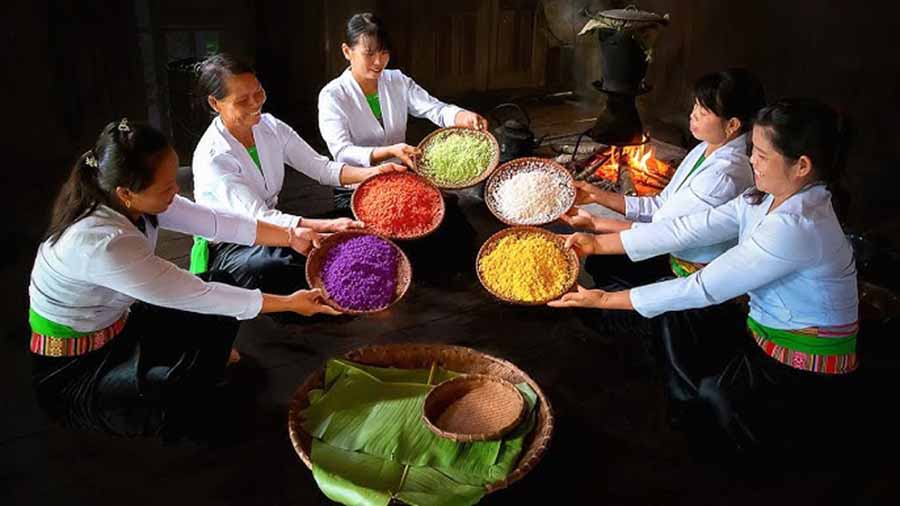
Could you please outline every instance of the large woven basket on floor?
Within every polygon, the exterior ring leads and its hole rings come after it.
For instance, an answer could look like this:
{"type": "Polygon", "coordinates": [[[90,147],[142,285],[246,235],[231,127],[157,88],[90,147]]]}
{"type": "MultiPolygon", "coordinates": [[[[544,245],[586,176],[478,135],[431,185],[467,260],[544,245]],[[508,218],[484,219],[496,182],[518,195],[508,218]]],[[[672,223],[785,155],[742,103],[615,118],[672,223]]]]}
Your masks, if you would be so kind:
{"type": "MultiPolygon", "coordinates": [[[[537,415],[534,428],[527,438],[518,464],[506,478],[489,484],[485,486],[487,494],[505,488],[526,475],[541,459],[549,444],[554,426],[554,418],[550,403],[536,382],[512,363],[465,347],[446,345],[402,344],[363,347],[347,353],[344,358],[366,365],[407,369],[429,369],[434,362],[442,368],[462,373],[496,376],[512,383],[526,382],[538,396],[537,415]]],[[[320,368],[308,377],[304,383],[296,390],[289,409],[288,424],[291,441],[298,455],[308,468],[312,468],[310,457],[311,437],[303,429],[301,412],[309,406],[308,395],[310,390],[323,387],[324,368],[320,368]]]]}
{"type": "Polygon", "coordinates": [[[496,139],[490,132],[461,127],[446,127],[434,131],[424,138],[417,147],[422,154],[415,159],[414,167],[414,171],[428,180],[436,186],[443,189],[460,189],[472,187],[486,180],[497,167],[499,163],[500,152],[498,143],[496,139]],[[424,153],[428,146],[438,138],[446,134],[461,135],[484,138],[491,143],[493,152],[492,157],[486,168],[477,176],[469,180],[458,183],[448,183],[437,181],[426,173],[422,173],[425,166],[424,153]]]}

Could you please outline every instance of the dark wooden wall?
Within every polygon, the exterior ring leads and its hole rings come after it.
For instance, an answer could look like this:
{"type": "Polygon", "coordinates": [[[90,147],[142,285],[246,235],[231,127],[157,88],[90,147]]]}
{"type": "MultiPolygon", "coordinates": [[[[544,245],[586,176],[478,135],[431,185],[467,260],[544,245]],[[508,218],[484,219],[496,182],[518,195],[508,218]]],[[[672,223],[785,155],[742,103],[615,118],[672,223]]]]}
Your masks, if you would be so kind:
{"type": "Polygon", "coordinates": [[[9,288],[5,304],[0,305],[0,321],[22,322],[28,271],[39,238],[46,225],[52,200],[75,158],[89,147],[104,124],[120,117],[147,118],[147,105],[140,63],[133,4],[129,2],[111,2],[98,9],[86,2],[58,1],[54,2],[13,2],[6,5],[3,28],[4,52],[4,162],[2,170],[3,218],[0,228],[0,284],[9,288]]]}

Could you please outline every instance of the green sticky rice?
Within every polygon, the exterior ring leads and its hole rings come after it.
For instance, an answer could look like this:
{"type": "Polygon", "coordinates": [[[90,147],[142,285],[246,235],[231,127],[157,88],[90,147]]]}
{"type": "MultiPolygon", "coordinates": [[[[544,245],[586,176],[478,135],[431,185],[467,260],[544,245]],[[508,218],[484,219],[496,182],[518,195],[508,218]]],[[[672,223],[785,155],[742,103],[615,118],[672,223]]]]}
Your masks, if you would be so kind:
{"type": "Polygon", "coordinates": [[[493,154],[492,143],[480,135],[466,135],[453,132],[438,134],[425,149],[423,155],[424,162],[422,170],[423,174],[440,184],[462,184],[478,178],[487,168],[491,161],[493,154]]]}

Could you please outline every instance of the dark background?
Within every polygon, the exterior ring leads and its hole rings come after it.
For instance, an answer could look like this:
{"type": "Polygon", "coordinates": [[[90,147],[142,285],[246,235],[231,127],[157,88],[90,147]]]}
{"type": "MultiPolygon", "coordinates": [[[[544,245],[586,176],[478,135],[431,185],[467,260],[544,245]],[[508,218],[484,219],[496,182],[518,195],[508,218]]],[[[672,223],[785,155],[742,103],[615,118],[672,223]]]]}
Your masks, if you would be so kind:
{"type": "MultiPolygon", "coordinates": [[[[88,148],[103,125],[123,116],[156,124],[173,138],[186,166],[192,144],[209,121],[189,104],[190,92],[183,75],[169,68],[171,63],[217,50],[229,51],[254,62],[270,97],[266,109],[293,125],[302,137],[325,153],[316,125],[317,91],[345,68],[339,47],[344,23],[350,14],[369,9],[384,18],[394,39],[391,67],[402,69],[438,97],[484,112],[499,102],[572,90],[574,100],[591,108],[600,97],[589,84],[601,76],[596,40],[575,35],[586,20],[582,12],[623,6],[623,2],[494,0],[441,2],[336,0],[283,1],[263,0],[97,1],[10,2],[3,6],[4,127],[3,217],[0,233],[0,277],[6,292],[0,315],[4,325],[0,341],[0,390],[9,401],[0,410],[0,436],[27,434],[29,416],[16,414],[34,409],[23,390],[28,367],[21,350],[26,337],[27,283],[34,252],[48,220],[51,203],[74,158],[88,148]]],[[[647,79],[654,89],[638,101],[651,134],[684,145],[691,143],[686,129],[691,82],[701,74],[731,66],[745,66],[759,74],[770,98],[801,95],[825,99],[850,117],[857,130],[844,183],[852,198],[845,226],[889,244],[900,245],[900,199],[897,195],[900,142],[895,124],[900,102],[900,65],[895,49],[900,20],[889,2],[816,1],[644,0],[636,3],[643,9],[671,15],[671,23],[660,35],[647,79]]],[[[585,125],[572,125],[571,132],[581,131],[585,125]]]]}

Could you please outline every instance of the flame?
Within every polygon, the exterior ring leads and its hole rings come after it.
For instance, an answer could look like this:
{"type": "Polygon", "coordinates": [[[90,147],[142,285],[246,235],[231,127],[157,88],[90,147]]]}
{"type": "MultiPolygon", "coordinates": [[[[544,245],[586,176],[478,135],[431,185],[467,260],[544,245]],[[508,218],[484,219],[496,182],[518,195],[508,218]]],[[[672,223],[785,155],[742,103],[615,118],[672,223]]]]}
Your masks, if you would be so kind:
{"type": "Polygon", "coordinates": [[[604,155],[608,154],[608,158],[594,171],[594,175],[614,182],[618,181],[620,170],[624,168],[628,170],[639,194],[656,194],[667,184],[674,172],[670,165],[655,158],[652,145],[647,142],[639,145],[629,146],[612,146],[604,155]]]}

